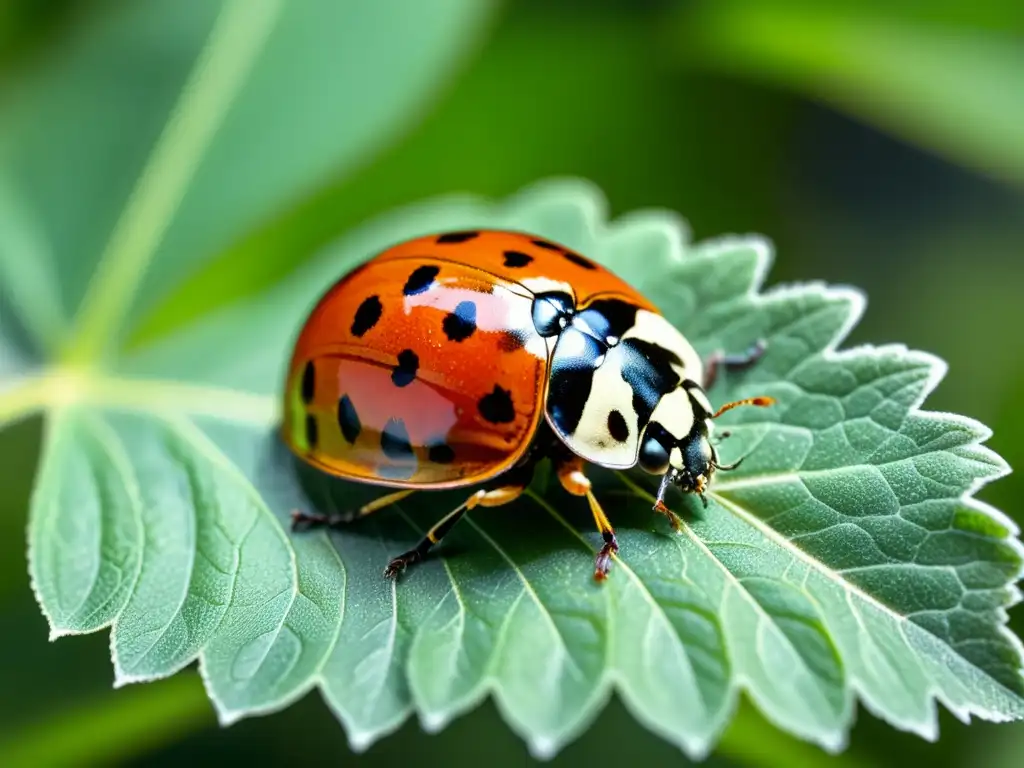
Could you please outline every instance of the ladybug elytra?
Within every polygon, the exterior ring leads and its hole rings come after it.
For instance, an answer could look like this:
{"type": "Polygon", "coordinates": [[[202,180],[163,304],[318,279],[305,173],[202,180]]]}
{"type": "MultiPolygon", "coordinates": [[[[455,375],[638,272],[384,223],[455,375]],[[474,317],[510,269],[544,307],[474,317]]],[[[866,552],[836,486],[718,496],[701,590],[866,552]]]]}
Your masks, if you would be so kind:
{"type": "Polygon", "coordinates": [[[481,486],[437,524],[415,548],[394,558],[384,571],[390,577],[423,558],[470,508],[508,504],[524,492],[539,461],[550,458],[563,489],[587,500],[604,543],[595,560],[595,578],[604,579],[617,546],[614,530],[584,474],[587,463],[613,469],[637,468],[662,477],[654,507],[678,529],[681,521],[663,502],[670,485],[703,499],[714,471],[736,467],[720,464],[710,437],[713,419],[736,405],[770,405],[772,398],[750,398],[713,410],[706,393],[721,366],[748,366],[764,352],[762,343],[742,355],[714,355],[704,363],[689,342],[644,296],[606,269],[562,245],[521,232],[485,230],[434,234],[395,245],[341,278],[317,303],[298,336],[286,381],[283,438],[298,458],[333,476],[395,489],[348,514],[294,514],[294,526],[342,524],[387,506],[419,490],[481,486]]]}

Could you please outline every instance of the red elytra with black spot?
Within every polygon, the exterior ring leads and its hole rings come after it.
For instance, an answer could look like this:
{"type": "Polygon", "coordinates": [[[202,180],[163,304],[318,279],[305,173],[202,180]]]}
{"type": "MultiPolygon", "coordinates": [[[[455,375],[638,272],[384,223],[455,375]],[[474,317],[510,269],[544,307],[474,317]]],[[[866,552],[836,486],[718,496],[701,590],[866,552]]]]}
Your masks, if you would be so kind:
{"type": "Polygon", "coordinates": [[[534,296],[549,289],[570,289],[576,304],[583,308],[593,295],[616,296],[636,307],[656,311],[649,301],[614,274],[563,246],[517,232],[483,231],[426,236],[395,245],[345,276],[326,293],[312,311],[297,340],[289,370],[283,435],[291,449],[317,468],[342,478],[395,487],[452,488],[479,483],[502,473],[522,457],[543,418],[550,344],[536,332],[532,315],[534,296]]]}
{"type": "Polygon", "coordinates": [[[508,504],[524,491],[539,460],[552,459],[560,484],[571,494],[586,497],[604,542],[595,559],[595,578],[603,578],[618,547],[614,531],[584,472],[587,463],[618,469],[637,467],[662,478],[653,508],[679,526],[679,518],[663,504],[669,486],[704,497],[714,471],[731,467],[720,464],[709,434],[716,415],[740,404],[768,405],[771,398],[753,398],[726,405],[714,413],[704,388],[712,383],[716,366],[744,367],[759,357],[762,346],[743,356],[718,354],[704,364],[691,345],[647,299],[614,274],[564,246],[523,233],[500,231],[438,233],[396,245],[344,276],[314,307],[298,338],[288,373],[283,436],[292,451],[311,465],[341,478],[400,488],[355,510],[326,515],[295,510],[292,525],[340,525],[400,500],[414,490],[463,487],[490,481],[434,525],[416,547],[394,558],[384,571],[390,577],[423,558],[470,508],[508,504]]]}

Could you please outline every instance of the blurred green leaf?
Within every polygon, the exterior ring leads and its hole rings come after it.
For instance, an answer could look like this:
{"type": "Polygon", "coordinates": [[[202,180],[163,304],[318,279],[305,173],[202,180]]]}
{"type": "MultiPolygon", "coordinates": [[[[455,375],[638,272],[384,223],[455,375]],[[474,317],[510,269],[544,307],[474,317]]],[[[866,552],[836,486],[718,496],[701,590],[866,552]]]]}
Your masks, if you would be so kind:
{"type": "Polygon", "coordinates": [[[70,29],[38,61],[5,82],[0,93],[0,176],[46,233],[60,282],[49,315],[71,317],[82,301],[68,356],[86,362],[117,338],[131,312],[157,299],[193,268],[329,176],[337,177],[358,168],[407,127],[465,50],[473,44],[494,3],[475,0],[388,0],[357,4],[328,1],[289,3],[278,0],[158,0],[108,5],[70,29]]]}
{"type": "Polygon", "coordinates": [[[933,11],[906,12],[906,4],[869,5],[849,3],[750,2],[729,0],[703,4],[679,14],[677,46],[686,62],[777,84],[839,109],[990,176],[1024,184],[1024,143],[1020,139],[1024,116],[1024,32],[1015,3],[980,11],[981,24],[964,23],[970,11],[953,12],[947,4],[933,11]],[[993,23],[1006,17],[1006,24],[993,23]]]}
{"type": "Polygon", "coordinates": [[[0,761],[11,766],[43,765],[48,766],[107,764],[144,755],[147,750],[170,741],[175,737],[211,720],[209,706],[199,681],[194,674],[184,674],[176,678],[134,691],[127,691],[113,697],[106,695],[100,700],[66,709],[36,724],[21,727],[17,732],[0,736],[0,761]]]}
{"type": "Polygon", "coordinates": [[[539,756],[553,754],[590,724],[614,687],[640,722],[695,757],[710,751],[731,719],[740,690],[778,727],[833,750],[844,746],[856,694],[868,709],[898,727],[934,738],[937,699],[958,715],[1003,720],[1024,716],[1019,642],[1003,628],[1022,560],[1013,524],[969,496],[979,485],[1007,471],[1001,459],[980,445],[989,432],[966,418],[917,410],[944,370],[937,359],[899,347],[834,349],[860,315],[860,294],[813,284],[756,294],[770,262],[765,242],[747,237],[687,246],[677,217],[642,211],[609,225],[600,193],[577,181],[539,185],[499,205],[459,196],[398,211],[357,230],[267,295],[235,305],[118,362],[115,372],[66,375],[59,386],[74,405],[51,410],[43,465],[30,519],[32,578],[54,634],[92,630],[110,622],[115,670],[120,683],[166,676],[196,658],[222,722],[281,708],[317,685],[344,725],[353,748],[364,749],[414,714],[432,731],[492,695],[509,724],[539,756]],[[596,587],[590,578],[597,536],[582,505],[540,482],[513,508],[475,514],[452,533],[438,554],[394,584],[380,575],[389,557],[408,548],[439,515],[460,501],[460,493],[420,494],[343,532],[290,535],[285,530],[291,509],[351,507],[371,492],[295,466],[277,436],[279,392],[292,336],[325,284],[393,241],[435,230],[483,226],[523,229],[565,243],[614,268],[655,300],[704,353],[768,338],[770,352],[748,375],[723,379],[711,393],[716,402],[763,392],[780,400],[769,412],[724,417],[733,435],[722,447],[725,461],[746,454],[742,468],[715,482],[709,511],[687,502],[685,535],[673,537],[653,514],[645,480],[598,472],[598,488],[618,527],[621,551],[609,583],[596,587]],[[144,543],[137,568],[124,546],[141,527],[144,543]]]}
{"type": "Polygon", "coordinates": [[[791,104],[747,83],[684,74],[658,43],[665,16],[650,4],[583,3],[586,11],[544,2],[512,5],[480,56],[414,132],[381,155],[375,163],[352,176],[333,181],[284,214],[256,230],[192,276],[142,321],[131,343],[145,342],[217,306],[269,287],[343,231],[395,206],[458,190],[502,197],[537,178],[565,175],[585,177],[612,193],[617,211],[654,202],[686,212],[699,232],[780,230],[779,181],[790,172],[786,157],[791,104]],[[528,94],[529,109],[511,105],[508,94],[528,94]],[[553,77],[550,55],[557,50],[559,64],[553,77]],[[753,118],[759,131],[748,130],[753,118]]]}

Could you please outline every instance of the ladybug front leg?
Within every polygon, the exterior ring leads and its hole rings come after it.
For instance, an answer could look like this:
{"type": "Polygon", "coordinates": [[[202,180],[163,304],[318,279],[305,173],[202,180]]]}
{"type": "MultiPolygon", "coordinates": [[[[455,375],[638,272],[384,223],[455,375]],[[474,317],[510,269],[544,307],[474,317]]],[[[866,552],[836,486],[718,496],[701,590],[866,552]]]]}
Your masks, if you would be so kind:
{"type": "Polygon", "coordinates": [[[525,485],[509,485],[490,490],[480,490],[475,493],[431,528],[417,546],[393,559],[385,569],[385,576],[391,578],[396,576],[408,566],[424,559],[432,547],[440,542],[447,533],[455,526],[465,513],[477,506],[496,507],[509,503],[519,497],[525,489],[525,485]]]}
{"type": "Polygon", "coordinates": [[[295,531],[318,527],[337,527],[345,525],[359,518],[364,517],[378,510],[391,505],[405,498],[414,493],[416,489],[406,489],[379,497],[366,504],[354,511],[339,513],[322,514],[308,513],[298,510],[292,510],[292,530],[295,531]]]}
{"type": "Polygon", "coordinates": [[[720,368],[725,368],[731,370],[741,370],[753,364],[762,357],[768,344],[763,340],[759,340],[745,352],[740,354],[728,354],[720,350],[710,354],[705,362],[705,371],[703,387],[706,391],[711,389],[715,382],[720,368]]]}
{"type": "Polygon", "coordinates": [[[574,457],[560,464],[557,469],[558,478],[563,487],[571,494],[586,497],[598,529],[602,535],[604,544],[596,556],[594,578],[598,581],[603,581],[607,576],[610,566],[612,555],[618,553],[618,546],[614,530],[593,492],[591,482],[583,472],[583,459],[574,457]]]}

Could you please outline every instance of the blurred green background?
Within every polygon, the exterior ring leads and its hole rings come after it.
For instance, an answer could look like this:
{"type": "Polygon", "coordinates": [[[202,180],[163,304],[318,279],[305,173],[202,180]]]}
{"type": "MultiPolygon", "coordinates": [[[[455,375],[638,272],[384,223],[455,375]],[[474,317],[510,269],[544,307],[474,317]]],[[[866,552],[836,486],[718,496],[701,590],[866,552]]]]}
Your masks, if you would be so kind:
{"type": "MultiPolygon", "coordinates": [[[[1019,0],[960,2],[686,2],[682,0],[505,0],[497,3],[473,40],[452,41],[463,53],[438,92],[429,93],[382,152],[270,219],[197,272],[166,302],[152,308],[134,341],[156,336],[220,304],[270,285],[347,228],[377,213],[436,194],[465,191],[501,197],[541,177],[569,175],[588,177],[604,190],[615,216],[639,207],[668,207],[687,217],[696,240],[728,233],[762,232],[774,241],[778,257],[769,283],[814,280],[860,285],[869,295],[868,311],[848,343],[902,343],[943,356],[951,370],[927,405],[975,417],[995,429],[989,444],[1016,467],[1024,463],[1024,355],[1019,335],[1024,319],[1024,17],[1019,0]]],[[[113,692],[106,633],[48,644],[46,625],[30,593],[24,555],[26,510],[40,437],[40,422],[34,419],[0,434],[0,763],[5,765],[179,763],[235,757],[261,764],[369,764],[523,765],[531,758],[489,705],[430,737],[413,722],[358,757],[350,752],[340,727],[315,693],[284,712],[219,729],[194,669],[162,682],[113,692]]],[[[1024,725],[961,724],[944,712],[939,745],[891,730],[860,710],[848,752],[837,759],[777,734],[753,712],[744,710],[711,763],[742,766],[897,765],[916,757],[935,765],[1012,766],[1024,764],[1024,725]]],[[[0,83],[52,52],[93,14],[109,12],[111,0],[4,0],[0,5],[0,83]]],[[[592,730],[555,760],[557,766],[629,761],[682,764],[683,756],[636,725],[618,703],[612,703],[592,730]]],[[[979,495],[1021,523],[1024,480],[1013,474],[979,495]]],[[[1014,610],[1011,625],[1021,634],[1024,612],[1014,610]]],[[[401,14],[394,16],[396,45],[401,43],[401,14]]]]}

